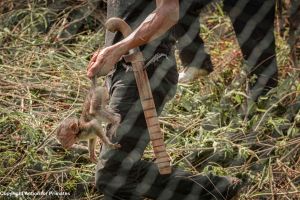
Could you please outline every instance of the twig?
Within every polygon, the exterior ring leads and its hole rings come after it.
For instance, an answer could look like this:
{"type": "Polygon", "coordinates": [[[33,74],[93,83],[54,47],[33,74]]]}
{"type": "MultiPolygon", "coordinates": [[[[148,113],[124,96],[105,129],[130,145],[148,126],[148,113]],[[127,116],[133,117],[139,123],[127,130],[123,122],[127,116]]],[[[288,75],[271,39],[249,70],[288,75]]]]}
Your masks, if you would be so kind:
{"type": "Polygon", "coordinates": [[[263,115],[261,119],[254,129],[254,132],[257,132],[259,127],[260,127],[261,124],[265,119],[267,115],[273,108],[277,107],[279,103],[289,96],[290,96],[297,93],[296,91],[294,92],[292,92],[285,95],[275,103],[270,106],[263,115]]]}

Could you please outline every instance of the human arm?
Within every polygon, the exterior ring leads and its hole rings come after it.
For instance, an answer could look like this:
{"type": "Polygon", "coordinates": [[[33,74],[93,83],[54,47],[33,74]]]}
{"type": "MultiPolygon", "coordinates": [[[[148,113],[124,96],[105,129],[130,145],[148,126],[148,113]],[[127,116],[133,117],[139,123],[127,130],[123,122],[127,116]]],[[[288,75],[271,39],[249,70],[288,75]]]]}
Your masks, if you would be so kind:
{"type": "Polygon", "coordinates": [[[88,77],[91,78],[98,74],[102,68],[109,68],[114,66],[118,62],[122,55],[126,54],[129,50],[134,48],[145,44],[157,38],[163,34],[169,29],[178,21],[179,15],[179,4],[178,0],[156,0],[156,9],[140,24],[136,30],[127,37],[119,42],[111,46],[105,48],[95,53],[88,66],[88,77]]]}

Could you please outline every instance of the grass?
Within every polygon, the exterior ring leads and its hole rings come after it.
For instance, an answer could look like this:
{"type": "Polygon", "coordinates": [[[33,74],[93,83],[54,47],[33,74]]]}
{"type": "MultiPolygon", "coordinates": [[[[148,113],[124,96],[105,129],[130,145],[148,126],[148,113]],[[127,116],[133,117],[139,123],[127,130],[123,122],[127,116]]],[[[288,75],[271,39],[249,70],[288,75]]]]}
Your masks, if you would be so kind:
{"type": "MultiPolygon", "coordinates": [[[[241,55],[229,20],[219,8],[213,12],[209,10],[201,27],[203,37],[212,56],[215,70],[211,75],[190,85],[179,85],[176,97],[167,105],[160,119],[166,138],[167,148],[172,158],[173,164],[195,173],[213,173],[221,175],[230,175],[247,179],[249,183],[241,194],[240,199],[298,199],[300,195],[300,130],[299,95],[300,89],[299,72],[291,66],[288,54],[289,50],[286,39],[276,35],[277,49],[277,59],[280,71],[280,82],[278,87],[269,92],[267,96],[261,98],[256,106],[250,109],[251,119],[247,121],[240,113],[240,107],[245,101],[245,86],[236,87],[235,78],[242,72],[241,55]]],[[[89,162],[86,155],[64,150],[56,145],[53,133],[61,120],[73,114],[78,114],[89,85],[86,75],[86,66],[93,51],[104,44],[104,30],[99,28],[99,22],[91,17],[87,18],[80,32],[66,42],[54,40],[63,25],[64,13],[47,7],[44,1],[35,1],[30,4],[25,4],[10,11],[0,12],[0,122],[0,192],[23,191],[53,191],[70,193],[69,199],[101,199],[103,195],[96,193],[93,179],[95,165],[89,162]]],[[[145,158],[153,158],[150,146],[145,153],[145,158]]],[[[41,199],[40,195],[31,199],[41,199]]]]}

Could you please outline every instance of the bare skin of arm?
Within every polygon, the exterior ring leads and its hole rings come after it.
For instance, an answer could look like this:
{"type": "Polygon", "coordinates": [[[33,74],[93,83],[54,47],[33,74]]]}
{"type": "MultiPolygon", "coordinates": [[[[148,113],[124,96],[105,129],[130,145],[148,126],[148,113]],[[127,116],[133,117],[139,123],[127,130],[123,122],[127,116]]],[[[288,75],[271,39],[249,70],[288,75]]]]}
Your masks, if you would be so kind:
{"type": "Polygon", "coordinates": [[[174,25],[175,25],[178,20],[179,16],[179,0],[156,0],[156,9],[142,22],[138,28],[127,37],[119,42],[111,46],[105,48],[94,53],[94,54],[88,65],[87,72],[88,77],[91,78],[97,75],[101,68],[107,66],[114,66],[124,54],[126,54],[129,50],[145,44],[157,38],[162,35],[174,25]]]}

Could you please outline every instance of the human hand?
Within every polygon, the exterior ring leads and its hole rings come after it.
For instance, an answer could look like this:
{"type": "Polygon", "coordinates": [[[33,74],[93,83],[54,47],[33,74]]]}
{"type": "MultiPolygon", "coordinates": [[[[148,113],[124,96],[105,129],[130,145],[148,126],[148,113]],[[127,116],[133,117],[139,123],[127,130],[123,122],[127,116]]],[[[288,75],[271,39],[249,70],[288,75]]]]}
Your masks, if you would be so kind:
{"type": "Polygon", "coordinates": [[[112,46],[96,51],[93,55],[88,65],[87,70],[87,75],[90,79],[94,77],[95,76],[104,76],[106,75],[113,69],[114,65],[118,62],[122,55],[122,54],[119,49],[115,46],[112,46]]]}

